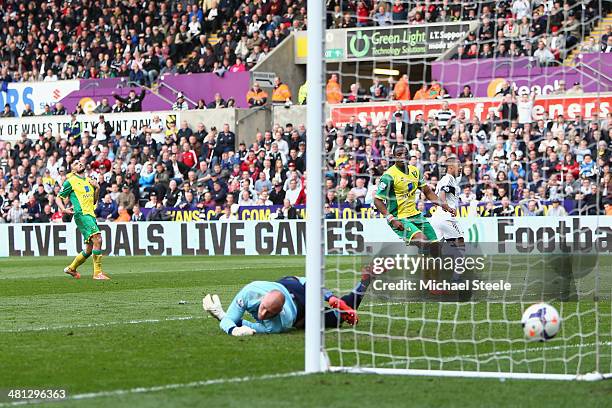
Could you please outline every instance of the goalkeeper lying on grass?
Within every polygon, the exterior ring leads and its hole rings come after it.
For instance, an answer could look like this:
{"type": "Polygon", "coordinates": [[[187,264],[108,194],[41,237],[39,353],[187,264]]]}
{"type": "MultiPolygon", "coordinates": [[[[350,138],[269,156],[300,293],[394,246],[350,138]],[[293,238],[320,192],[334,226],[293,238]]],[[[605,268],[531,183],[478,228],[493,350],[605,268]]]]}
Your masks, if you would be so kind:
{"type": "MultiPolygon", "coordinates": [[[[224,311],[218,296],[207,294],[203,300],[203,308],[220,321],[220,328],[232,336],[248,336],[257,333],[281,333],[294,329],[300,329],[304,327],[305,317],[305,278],[289,276],[281,279],[276,282],[255,281],[247,285],[235,296],[226,312],[224,311]],[[247,311],[256,321],[243,320],[243,316],[247,311]]],[[[353,325],[358,324],[358,317],[356,312],[370,282],[369,268],[362,276],[361,282],[348,294],[339,299],[331,291],[325,290],[324,297],[330,307],[326,309],[325,318],[325,327],[337,327],[343,322],[353,325]]]]}

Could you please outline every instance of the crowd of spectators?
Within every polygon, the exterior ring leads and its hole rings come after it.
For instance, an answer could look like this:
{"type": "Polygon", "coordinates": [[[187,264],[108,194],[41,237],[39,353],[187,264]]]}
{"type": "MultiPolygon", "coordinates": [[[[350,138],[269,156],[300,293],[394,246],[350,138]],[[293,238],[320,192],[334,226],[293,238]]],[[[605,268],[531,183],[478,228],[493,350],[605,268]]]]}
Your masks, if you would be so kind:
{"type": "MultiPolygon", "coordinates": [[[[199,123],[192,129],[187,122],[163,124],[157,116],[150,125],[141,129],[132,128],[125,134],[112,130],[102,116],[93,133],[54,135],[48,132],[35,141],[24,137],[14,143],[0,142],[0,214],[3,222],[30,222],[63,221],[54,200],[74,160],[84,161],[88,169],[88,176],[97,178],[102,190],[95,214],[102,221],[164,220],[169,218],[166,208],[203,211],[207,219],[235,220],[242,206],[282,206],[272,217],[297,218],[300,214],[295,207],[305,204],[306,130],[304,125],[275,125],[268,131],[255,133],[248,143],[240,143],[228,123],[221,130],[199,123]]],[[[412,122],[399,102],[390,122],[383,120],[376,125],[359,123],[354,116],[343,127],[328,121],[325,126],[327,159],[325,184],[326,214],[330,219],[338,214],[334,207],[350,208],[358,212],[372,203],[379,177],[392,162],[390,158],[396,145],[401,142],[409,147],[410,164],[418,166],[432,188],[444,174],[446,158],[457,156],[462,164],[460,200],[465,203],[479,202],[485,207],[481,215],[513,215],[518,205],[525,215],[543,215],[545,201],[553,202],[545,213],[564,215],[563,200],[571,200],[577,214],[612,214],[612,193],[610,128],[612,124],[612,113],[599,120],[568,120],[561,116],[534,120],[530,114],[533,100],[530,96],[509,94],[503,97],[497,113],[480,122],[476,119],[467,120],[463,114],[455,115],[446,105],[431,118],[416,117],[412,122]]],[[[425,204],[421,196],[418,207],[425,211],[425,204]]]]}
{"type": "Polygon", "coordinates": [[[411,93],[409,80],[406,74],[402,75],[399,80],[395,81],[391,76],[388,81],[383,81],[377,77],[373,77],[372,84],[369,88],[364,88],[360,82],[351,83],[347,94],[343,92],[338,73],[333,73],[330,77],[326,85],[326,99],[328,104],[397,101],[420,100],[438,100],[447,99],[455,97],[460,98],[473,98],[470,87],[466,86],[461,94],[454,96],[449,94],[440,82],[434,80],[429,85],[426,81],[415,93],[413,97],[411,93]]]}
{"type": "Polygon", "coordinates": [[[63,79],[125,77],[142,84],[150,85],[160,74],[214,72],[220,75],[247,70],[258,62],[292,31],[304,29],[306,21],[305,0],[218,0],[188,1],[84,0],[80,1],[54,0],[36,0],[30,1],[5,0],[0,3],[0,82],[53,81],[63,79]],[[215,34],[219,41],[213,45],[210,40],[211,34],[215,34]]]}
{"type": "MultiPolygon", "coordinates": [[[[380,176],[390,164],[395,145],[402,143],[409,147],[410,164],[418,167],[432,188],[445,173],[446,159],[456,155],[462,164],[460,200],[465,203],[483,203],[482,215],[514,215],[518,205],[524,215],[564,214],[563,200],[571,200],[577,214],[612,214],[611,138],[612,114],[597,120],[567,119],[563,117],[532,119],[533,95],[516,95],[508,84],[501,89],[499,109],[481,122],[452,112],[446,103],[434,116],[412,118],[399,102],[412,99],[448,99],[441,83],[424,84],[412,97],[406,74],[390,85],[376,79],[367,91],[357,81],[344,93],[337,75],[332,75],[326,89],[328,103],[398,100],[390,121],[362,124],[354,116],[345,124],[326,123],[325,217],[337,217],[336,206],[359,211],[371,204],[380,176]],[[552,204],[544,211],[544,201],[552,204]]],[[[220,129],[202,124],[164,122],[158,117],[141,129],[134,127],[123,133],[114,130],[103,114],[123,110],[140,111],[144,94],[132,92],[113,106],[103,99],[96,108],[99,118],[91,133],[82,130],[74,116],[62,135],[46,132],[34,141],[24,136],[16,142],[0,142],[0,222],[66,222],[54,202],[73,162],[81,160],[103,189],[95,213],[100,221],[163,220],[170,218],[167,208],[200,211],[210,220],[236,220],[241,207],[278,205],[274,218],[299,218],[298,207],[306,202],[306,127],[302,124],[275,124],[270,130],[249,135],[241,144],[228,123],[220,129]]],[[[105,0],[101,1],[64,2],[58,1],[0,2],[0,81],[50,80],[121,74],[144,84],[153,82],[159,73],[177,72],[177,65],[190,72],[217,72],[238,63],[253,65],[290,30],[303,29],[305,22],[304,0],[206,0],[195,5],[185,1],[147,2],[105,0]],[[220,42],[214,46],[208,44],[207,33],[219,32],[220,42]],[[160,71],[145,64],[147,56],[158,60],[160,71]]],[[[521,24],[525,17],[539,39],[563,35],[572,11],[580,9],[580,20],[588,17],[593,2],[584,2],[585,8],[575,8],[576,2],[460,2],[456,0],[430,3],[397,1],[332,1],[327,2],[332,27],[339,16],[343,23],[360,26],[389,24],[387,13],[391,10],[391,23],[469,20],[477,15],[489,21],[493,38],[482,40],[482,27],[474,35],[479,46],[501,47],[509,24],[521,24]],[[397,7],[407,14],[396,21],[397,7]]],[[[269,103],[269,95],[255,83],[245,98],[253,108],[269,103]]],[[[289,88],[278,77],[271,96],[272,103],[292,103],[289,88]]],[[[216,108],[232,104],[218,95],[205,107],[216,108]]],[[[45,114],[67,114],[61,103],[47,109],[45,114]]],[[[185,101],[178,97],[174,109],[185,109],[185,101]]],[[[300,88],[298,104],[306,100],[305,87],[300,88]]],[[[520,35],[509,43],[522,48],[520,35]]],[[[0,116],[13,116],[8,105],[0,116]]],[[[459,97],[472,98],[469,87],[459,97]]],[[[420,197],[418,207],[425,212],[425,201],[420,197]]],[[[31,117],[31,106],[23,115],[31,117]]]]}
{"type": "Polygon", "coordinates": [[[25,135],[13,143],[0,141],[0,222],[32,222],[63,221],[55,200],[73,162],[79,160],[87,165],[87,175],[97,179],[101,187],[100,201],[95,211],[99,221],[164,220],[168,217],[167,208],[178,208],[184,210],[208,210],[214,212],[210,219],[235,219],[239,206],[276,205],[282,206],[274,216],[278,218],[297,218],[298,214],[293,206],[305,204],[305,150],[306,130],[304,125],[275,126],[269,131],[256,134],[253,144],[238,143],[235,135],[228,124],[219,129],[198,123],[193,130],[185,121],[179,125],[169,122],[165,124],[156,115],[150,125],[141,129],[131,128],[125,135],[114,131],[102,114],[93,131],[73,132],[69,129],[63,134],[53,135],[48,131],[37,140],[28,139],[25,135]]]}
{"type": "MultiPolygon", "coordinates": [[[[401,24],[417,24],[479,21],[478,29],[470,32],[464,43],[459,46],[454,58],[459,59],[529,56],[533,57],[543,65],[553,64],[555,60],[562,60],[570,49],[582,41],[583,37],[590,32],[602,12],[599,1],[556,0],[552,1],[537,0],[479,1],[447,0],[437,1],[393,0],[385,1],[363,0],[329,0],[328,5],[328,28],[345,28],[375,26],[389,26],[401,24]]],[[[610,8],[610,4],[604,4],[605,11],[610,8]]]]}
{"type": "MultiPolygon", "coordinates": [[[[343,93],[338,74],[332,74],[326,84],[326,100],[328,104],[400,101],[409,101],[444,100],[453,98],[466,99],[474,98],[471,87],[466,84],[458,95],[451,95],[439,81],[434,80],[429,83],[423,82],[420,88],[412,96],[407,75],[403,75],[397,82],[391,78],[386,82],[375,76],[370,87],[363,87],[360,82],[350,83],[349,93],[343,93]]],[[[568,87],[564,79],[560,79],[557,83],[557,88],[550,92],[550,95],[561,96],[575,96],[585,93],[581,83],[577,82],[568,87]]],[[[494,97],[510,95],[516,96],[516,85],[506,81],[502,81],[494,97]]]]}
{"type": "MultiPolygon", "coordinates": [[[[432,117],[424,118],[419,114],[412,123],[399,102],[390,122],[383,120],[377,125],[362,126],[353,116],[345,127],[337,127],[329,121],[327,125],[327,149],[330,153],[329,168],[340,174],[340,180],[328,180],[327,203],[350,201],[349,191],[366,204],[371,204],[378,176],[389,166],[395,143],[403,143],[409,146],[410,163],[420,168],[432,188],[445,173],[444,163],[448,157],[457,157],[463,165],[459,180],[461,190],[460,200],[466,204],[476,202],[484,204],[482,215],[513,215],[517,204],[526,215],[540,215],[544,212],[543,201],[552,201],[553,212],[562,215],[565,209],[559,205],[564,200],[571,200],[578,214],[599,214],[605,211],[612,216],[612,178],[610,172],[612,161],[612,147],[609,130],[612,125],[612,113],[599,120],[586,121],[579,118],[570,121],[561,116],[534,120],[532,116],[533,96],[508,94],[503,97],[497,111],[481,122],[476,118],[468,121],[462,111],[456,117],[447,103],[432,117]],[[358,185],[355,180],[364,177],[365,184],[358,185]]],[[[421,209],[426,207],[421,199],[421,209]]]]}
{"type": "MultiPolygon", "coordinates": [[[[7,0],[0,3],[0,83],[62,79],[123,77],[143,85],[152,85],[160,75],[168,73],[213,72],[219,75],[247,70],[260,61],[292,31],[305,29],[306,23],[306,0],[215,0],[193,1],[178,0],[162,2],[126,0],[83,1],[41,0],[26,2],[7,0]],[[214,44],[209,41],[212,33],[219,40],[214,44]]],[[[590,29],[594,17],[604,12],[597,1],[538,1],[518,0],[502,2],[448,0],[424,2],[400,0],[389,1],[359,0],[328,0],[328,27],[335,28],[479,20],[479,27],[469,34],[453,58],[461,59],[529,55],[546,65],[564,57],[567,50],[579,42],[590,29]]],[[[374,84],[369,100],[406,99],[411,96],[407,80],[402,79],[387,86],[374,84]]],[[[281,85],[275,85],[271,100],[265,95],[246,96],[250,106],[255,107],[268,103],[306,103],[305,93],[294,99],[281,85]]],[[[612,53],[612,40],[608,30],[597,46],[592,38],[582,46],[612,53]]],[[[126,101],[119,101],[112,107],[101,102],[103,113],[139,110],[126,101]]],[[[234,106],[235,101],[219,98],[214,101],[198,101],[193,108],[234,106]]],[[[340,101],[364,101],[359,84],[353,84],[340,101]]],[[[65,114],[65,108],[61,105],[47,107],[43,114],[65,114]]],[[[186,102],[177,100],[172,109],[181,110],[190,107],[186,102]]],[[[32,107],[26,107],[22,115],[32,115],[32,107]]],[[[0,113],[2,117],[17,115],[10,111],[0,113]]],[[[78,106],[74,113],[82,113],[78,106]]]]}
{"type": "MultiPolygon", "coordinates": [[[[292,31],[305,29],[306,17],[306,0],[219,0],[187,1],[85,0],[77,2],[62,0],[38,0],[27,2],[8,0],[0,2],[0,82],[54,81],[60,79],[125,77],[142,84],[151,85],[162,73],[213,72],[219,75],[247,70],[259,62],[292,31]],[[213,45],[210,40],[211,34],[215,34],[219,40],[213,45]]],[[[341,28],[381,25],[480,20],[480,27],[470,34],[458,51],[456,58],[475,58],[499,56],[529,55],[546,64],[560,58],[589,31],[595,17],[603,12],[596,0],[584,1],[568,0],[562,1],[520,0],[495,2],[448,0],[424,2],[409,0],[328,0],[328,27],[341,28]]],[[[605,41],[599,48],[608,53],[612,48],[605,41]]]]}
{"type": "Polygon", "coordinates": [[[599,43],[596,42],[594,37],[588,37],[582,44],[580,50],[583,53],[590,53],[599,52],[608,53],[612,53],[612,25],[607,25],[603,34],[599,38],[599,43]]]}

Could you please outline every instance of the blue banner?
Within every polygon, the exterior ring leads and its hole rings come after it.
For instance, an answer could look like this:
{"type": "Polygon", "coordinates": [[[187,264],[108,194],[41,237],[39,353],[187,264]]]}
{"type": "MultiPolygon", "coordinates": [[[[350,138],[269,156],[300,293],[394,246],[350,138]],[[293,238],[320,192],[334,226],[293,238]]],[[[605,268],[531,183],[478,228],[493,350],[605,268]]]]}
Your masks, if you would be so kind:
{"type": "MultiPolygon", "coordinates": [[[[216,219],[215,209],[211,207],[200,209],[196,207],[186,208],[182,208],[169,207],[165,209],[167,217],[172,221],[187,222],[208,221],[216,219]]],[[[361,219],[380,218],[380,216],[374,207],[369,205],[364,205],[356,211],[345,205],[331,205],[331,211],[326,218],[331,219],[361,219]]],[[[283,206],[278,205],[270,206],[240,206],[237,213],[235,215],[237,220],[266,220],[275,219],[278,212],[283,206]]],[[[476,212],[479,216],[492,216],[487,209],[487,203],[479,202],[475,208],[476,212]]],[[[470,206],[466,204],[461,204],[457,211],[457,217],[467,217],[471,211],[470,206]]],[[[561,203],[570,216],[576,207],[576,202],[573,200],[565,200],[561,203]]],[[[296,208],[299,219],[305,219],[305,205],[299,205],[294,208],[296,208]]],[[[543,208],[543,215],[547,214],[548,210],[552,205],[552,201],[541,201],[540,203],[543,208]]],[[[523,209],[520,205],[514,204],[513,216],[523,216],[523,209]]],[[[426,216],[434,211],[432,203],[426,203],[426,216]]],[[[151,209],[142,208],[141,210],[145,218],[150,214],[151,209]]],[[[494,202],[495,207],[499,206],[501,202],[494,202]]]]}

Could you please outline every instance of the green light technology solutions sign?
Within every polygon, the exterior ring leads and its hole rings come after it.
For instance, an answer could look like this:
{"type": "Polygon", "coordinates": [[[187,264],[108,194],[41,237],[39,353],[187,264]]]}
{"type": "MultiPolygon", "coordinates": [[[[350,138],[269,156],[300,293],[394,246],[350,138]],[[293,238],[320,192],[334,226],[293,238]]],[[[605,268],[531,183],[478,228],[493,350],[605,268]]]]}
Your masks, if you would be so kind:
{"type": "MultiPolygon", "coordinates": [[[[453,47],[466,36],[471,26],[467,23],[440,23],[432,25],[408,25],[385,27],[378,27],[343,29],[331,29],[326,31],[325,56],[327,62],[335,62],[357,60],[370,60],[378,58],[419,58],[440,56],[453,47]]],[[[295,35],[295,62],[299,64],[307,64],[307,45],[308,39],[306,31],[297,31],[295,35]]]]}
{"type": "Polygon", "coordinates": [[[418,26],[407,26],[388,28],[366,29],[359,29],[347,30],[347,51],[346,60],[367,59],[380,57],[391,58],[430,57],[441,55],[466,36],[469,30],[469,24],[442,24],[438,25],[418,26]]]}

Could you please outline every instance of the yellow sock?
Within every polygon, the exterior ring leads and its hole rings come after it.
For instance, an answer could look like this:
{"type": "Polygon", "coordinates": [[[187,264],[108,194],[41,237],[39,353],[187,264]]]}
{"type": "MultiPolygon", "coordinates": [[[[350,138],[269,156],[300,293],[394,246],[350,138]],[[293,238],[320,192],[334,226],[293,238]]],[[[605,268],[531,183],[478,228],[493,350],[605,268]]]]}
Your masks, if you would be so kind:
{"type": "Polygon", "coordinates": [[[101,263],[102,255],[101,256],[102,252],[101,250],[94,250],[93,253],[93,271],[94,275],[98,275],[98,274],[102,273],[102,261],[101,263]]]}
{"type": "Polygon", "coordinates": [[[69,268],[76,271],[78,267],[84,263],[85,263],[89,256],[84,252],[82,252],[77,255],[69,266],[69,268]]]}

